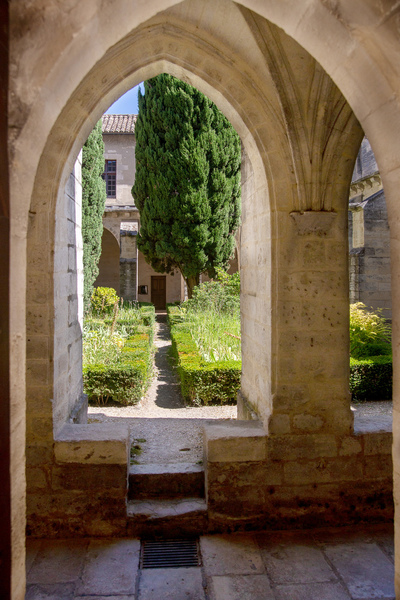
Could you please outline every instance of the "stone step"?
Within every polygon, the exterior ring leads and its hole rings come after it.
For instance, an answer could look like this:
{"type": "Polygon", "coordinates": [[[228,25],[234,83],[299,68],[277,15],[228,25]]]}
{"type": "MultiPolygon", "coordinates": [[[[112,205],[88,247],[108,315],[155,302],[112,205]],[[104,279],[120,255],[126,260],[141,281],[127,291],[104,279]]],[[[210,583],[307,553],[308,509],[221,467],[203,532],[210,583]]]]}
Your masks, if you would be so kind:
{"type": "Polygon", "coordinates": [[[131,465],[129,475],[129,487],[128,498],[134,500],[142,500],[153,499],[162,500],[178,498],[204,498],[204,470],[202,465],[189,463],[174,463],[172,464],[147,464],[131,465]]]}
{"type": "Polygon", "coordinates": [[[195,498],[185,498],[183,499],[168,500],[128,501],[127,505],[128,527],[128,533],[141,536],[162,536],[176,538],[194,535],[199,535],[207,531],[207,507],[205,499],[195,498]]]}

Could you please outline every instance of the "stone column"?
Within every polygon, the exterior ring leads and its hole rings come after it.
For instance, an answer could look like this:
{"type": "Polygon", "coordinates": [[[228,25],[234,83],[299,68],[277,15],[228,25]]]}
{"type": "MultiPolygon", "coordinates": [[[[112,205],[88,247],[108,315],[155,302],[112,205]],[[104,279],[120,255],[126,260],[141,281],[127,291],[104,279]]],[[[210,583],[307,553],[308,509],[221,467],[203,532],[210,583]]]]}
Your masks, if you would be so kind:
{"type": "Polygon", "coordinates": [[[345,434],[351,431],[353,421],[350,407],[349,378],[349,304],[347,246],[347,210],[337,211],[311,211],[286,213],[279,216],[277,248],[279,255],[278,283],[276,292],[273,330],[275,357],[272,381],[272,412],[268,425],[268,433],[277,434],[334,433],[345,434]]]}

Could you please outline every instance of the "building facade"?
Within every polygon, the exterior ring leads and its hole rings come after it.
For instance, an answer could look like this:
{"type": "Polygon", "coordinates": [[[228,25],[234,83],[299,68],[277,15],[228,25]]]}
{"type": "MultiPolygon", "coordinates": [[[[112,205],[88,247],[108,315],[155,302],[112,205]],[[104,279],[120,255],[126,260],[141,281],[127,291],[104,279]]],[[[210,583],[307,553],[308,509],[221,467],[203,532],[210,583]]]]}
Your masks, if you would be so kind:
{"type": "Polygon", "coordinates": [[[370,308],[381,310],[384,317],[390,320],[392,315],[391,274],[390,251],[390,237],[388,215],[382,181],[372,148],[367,138],[364,138],[356,162],[350,188],[349,215],[349,267],[350,289],[350,303],[361,302],[370,308]]]}

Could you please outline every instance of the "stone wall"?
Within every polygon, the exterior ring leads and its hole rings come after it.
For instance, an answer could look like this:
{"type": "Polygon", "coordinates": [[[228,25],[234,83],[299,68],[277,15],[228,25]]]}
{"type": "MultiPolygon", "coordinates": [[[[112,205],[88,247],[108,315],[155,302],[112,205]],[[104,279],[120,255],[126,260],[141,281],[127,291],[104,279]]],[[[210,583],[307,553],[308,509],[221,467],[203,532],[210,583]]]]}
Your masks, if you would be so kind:
{"type": "Polygon", "coordinates": [[[105,159],[117,160],[116,194],[116,198],[107,198],[106,202],[106,206],[132,206],[134,203],[131,192],[135,177],[135,138],[134,134],[103,134],[103,138],[105,145],[105,151],[104,155],[105,159]]]}
{"type": "Polygon", "coordinates": [[[54,290],[57,309],[54,319],[54,401],[45,401],[48,390],[44,376],[51,378],[52,374],[43,370],[43,353],[46,348],[46,338],[40,335],[40,300],[42,291],[38,281],[35,315],[30,311],[30,328],[35,335],[29,348],[28,366],[30,377],[30,394],[28,400],[28,435],[26,473],[28,491],[27,498],[27,535],[40,536],[108,535],[121,534],[126,526],[127,469],[129,450],[129,433],[126,425],[100,424],[87,424],[87,401],[82,390],[82,350],[83,288],[81,221],[81,153],[68,180],[64,193],[60,194],[56,212],[56,239],[54,261],[54,290]]]}
{"type": "Polygon", "coordinates": [[[391,456],[392,436],[390,432],[380,431],[365,433],[361,431],[347,436],[317,435],[266,436],[261,424],[256,421],[214,424],[205,427],[206,490],[210,530],[253,528],[272,528],[283,529],[297,527],[305,528],[373,521],[390,520],[393,516],[392,460],[391,456]]]}
{"type": "Polygon", "coordinates": [[[361,302],[373,309],[382,309],[382,314],[388,319],[392,319],[391,275],[390,252],[390,236],[386,203],[382,182],[373,151],[368,140],[364,138],[355,164],[350,192],[349,217],[349,265],[350,287],[350,303],[361,302]]]}
{"type": "Polygon", "coordinates": [[[118,295],[120,294],[120,279],[119,275],[120,261],[120,250],[118,242],[113,234],[103,226],[102,245],[101,254],[99,264],[99,274],[94,283],[94,287],[110,287],[115,289],[118,295]]]}
{"type": "Polygon", "coordinates": [[[271,277],[271,256],[268,242],[270,225],[268,211],[263,210],[262,189],[257,193],[257,180],[254,173],[254,168],[247,152],[242,150],[241,177],[242,217],[240,255],[241,277],[241,333],[242,367],[241,392],[238,403],[249,402],[260,416],[267,424],[271,409],[269,400],[271,396],[271,343],[270,339],[271,325],[270,319],[272,294],[271,277]],[[257,368],[258,364],[263,365],[260,374],[257,368]]]}
{"type": "Polygon", "coordinates": [[[76,405],[84,402],[82,378],[82,346],[83,312],[83,248],[81,228],[82,200],[81,167],[81,152],[66,186],[64,197],[57,202],[54,265],[54,289],[56,310],[54,316],[54,383],[53,411],[54,427],[55,431],[66,422],[76,405]],[[67,246],[69,252],[64,252],[67,246]]]}
{"type": "Polygon", "coordinates": [[[382,189],[364,201],[355,199],[350,205],[351,232],[349,260],[350,278],[350,302],[362,302],[373,309],[382,309],[382,314],[390,320],[392,315],[391,281],[390,262],[390,241],[388,219],[384,193],[382,189]]]}
{"type": "MultiPolygon", "coordinates": [[[[151,302],[151,277],[162,275],[155,272],[152,268],[146,261],[143,254],[139,251],[138,256],[138,287],[146,285],[148,293],[146,294],[138,294],[138,301],[151,302]]],[[[179,271],[177,270],[172,273],[174,274],[165,275],[166,279],[166,302],[171,303],[182,300],[184,297],[184,283],[179,271]]]]}

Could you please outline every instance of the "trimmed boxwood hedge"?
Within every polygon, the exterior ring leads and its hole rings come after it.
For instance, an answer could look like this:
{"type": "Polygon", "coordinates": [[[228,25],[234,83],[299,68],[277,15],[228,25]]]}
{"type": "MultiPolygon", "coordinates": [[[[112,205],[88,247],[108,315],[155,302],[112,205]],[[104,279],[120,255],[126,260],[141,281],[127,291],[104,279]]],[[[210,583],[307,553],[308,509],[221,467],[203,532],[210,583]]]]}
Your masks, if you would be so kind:
{"type": "Polygon", "coordinates": [[[392,356],[378,356],[358,360],[350,358],[350,390],[354,400],[381,400],[392,399],[392,356]]]}
{"type": "Polygon", "coordinates": [[[219,361],[211,363],[205,362],[198,352],[197,347],[191,335],[187,324],[181,320],[179,308],[171,304],[167,309],[172,341],[172,353],[177,362],[177,370],[181,385],[182,394],[185,400],[192,404],[199,405],[208,405],[235,404],[237,393],[240,387],[241,371],[241,361],[219,361]]]}
{"type": "Polygon", "coordinates": [[[146,390],[151,379],[152,367],[152,349],[153,327],[140,326],[140,331],[129,338],[122,349],[120,362],[112,365],[106,365],[102,364],[86,366],[83,369],[84,392],[88,395],[89,404],[105,404],[109,399],[122,405],[132,405],[138,403],[146,390]]]}

